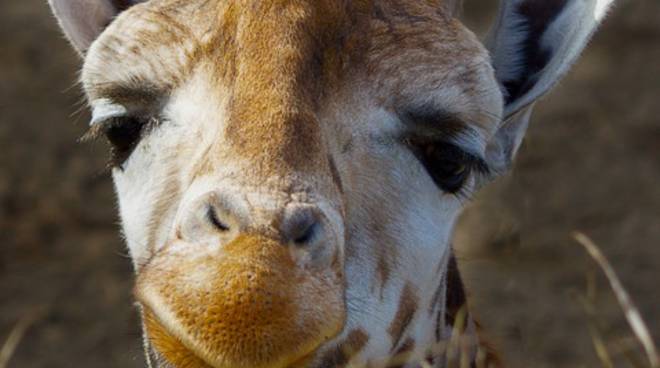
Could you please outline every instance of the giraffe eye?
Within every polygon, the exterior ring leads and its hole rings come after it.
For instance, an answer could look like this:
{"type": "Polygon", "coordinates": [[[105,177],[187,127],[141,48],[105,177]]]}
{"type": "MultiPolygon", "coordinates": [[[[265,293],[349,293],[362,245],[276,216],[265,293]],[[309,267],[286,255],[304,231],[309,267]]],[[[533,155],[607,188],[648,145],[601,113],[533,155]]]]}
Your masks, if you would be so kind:
{"type": "Polygon", "coordinates": [[[450,193],[456,193],[462,188],[470,173],[469,158],[463,151],[455,146],[447,144],[427,144],[420,147],[418,155],[420,160],[435,183],[444,191],[450,193]]]}
{"type": "Polygon", "coordinates": [[[145,120],[131,117],[121,117],[119,118],[113,118],[109,123],[105,124],[104,133],[107,140],[111,145],[111,163],[113,167],[121,167],[130,156],[142,137],[147,124],[145,120]]]}
{"type": "Polygon", "coordinates": [[[456,194],[462,190],[471,173],[476,171],[483,173],[488,171],[487,165],[480,159],[467,153],[460,148],[452,144],[435,142],[431,143],[416,143],[412,142],[411,145],[413,151],[425,168],[427,172],[438,187],[448,193],[456,194]]]}

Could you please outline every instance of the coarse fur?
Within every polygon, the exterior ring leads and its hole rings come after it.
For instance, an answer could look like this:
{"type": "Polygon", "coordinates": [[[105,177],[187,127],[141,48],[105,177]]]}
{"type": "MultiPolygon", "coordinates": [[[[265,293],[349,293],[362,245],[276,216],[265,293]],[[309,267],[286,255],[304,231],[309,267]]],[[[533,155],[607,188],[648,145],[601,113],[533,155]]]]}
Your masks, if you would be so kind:
{"type": "MultiPolygon", "coordinates": [[[[450,244],[453,226],[469,195],[509,168],[524,135],[535,101],[552,87],[576,59],[612,2],[605,0],[562,0],[551,3],[537,0],[505,0],[488,40],[483,44],[457,19],[461,1],[355,0],[187,0],[116,1],[49,0],[65,32],[85,60],[81,80],[93,111],[92,134],[123,124],[141,124],[140,137],[113,170],[123,230],[137,274],[135,294],[142,311],[147,356],[152,366],[183,368],[397,366],[416,367],[422,359],[442,368],[448,358],[435,348],[451,340],[458,323],[473,346],[468,355],[476,363],[481,356],[476,325],[465,311],[466,298],[450,244]],[[422,156],[429,151],[428,142],[458,151],[479,165],[460,162],[458,174],[468,172],[458,192],[441,187],[422,156]]],[[[485,365],[499,365],[488,349],[485,365]]]]}

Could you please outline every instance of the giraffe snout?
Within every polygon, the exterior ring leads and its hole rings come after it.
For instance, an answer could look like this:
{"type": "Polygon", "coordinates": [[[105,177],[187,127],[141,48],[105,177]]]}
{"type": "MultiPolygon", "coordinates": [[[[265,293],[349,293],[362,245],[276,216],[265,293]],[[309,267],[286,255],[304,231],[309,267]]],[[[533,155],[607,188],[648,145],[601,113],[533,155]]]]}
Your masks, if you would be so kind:
{"type": "Polygon", "coordinates": [[[188,250],[194,251],[195,247],[220,250],[242,235],[253,235],[265,237],[277,242],[288,251],[299,267],[321,269],[327,267],[341,268],[343,257],[342,230],[341,221],[337,221],[338,216],[332,216],[332,211],[317,203],[280,198],[263,201],[259,207],[237,195],[231,196],[212,191],[201,196],[187,207],[178,220],[177,238],[190,246],[188,250]]]}
{"type": "Polygon", "coordinates": [[[331,222],[319,206],[307,203],[289,202],[279,208],[255,210],[251,207],[215,194],[208,194],[196,201],[183,219],[177,236],[164,247],[139,271],[135,291],[137,299],[142,307],[145,330],[150,345],[159,357],[173,367],[284,367],[293,366],[307,357],[342,330],[345,318],[344,286],[340,247],[331,222]]]}

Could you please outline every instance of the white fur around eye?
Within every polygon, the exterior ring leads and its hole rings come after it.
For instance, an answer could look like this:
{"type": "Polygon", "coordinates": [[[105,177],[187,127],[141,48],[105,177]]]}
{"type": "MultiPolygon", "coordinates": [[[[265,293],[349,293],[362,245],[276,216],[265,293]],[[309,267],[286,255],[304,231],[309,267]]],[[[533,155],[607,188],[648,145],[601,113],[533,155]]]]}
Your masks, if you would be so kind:
{"type": "Polygon", "coordinates": [[[91,103],[92,109],[92,117],[89,125],[94,125],[100,123],[109,119],[127,115],[128,111],[125,107],[119,104],[115,103],[108,99],[97,99],[91,103]]]}

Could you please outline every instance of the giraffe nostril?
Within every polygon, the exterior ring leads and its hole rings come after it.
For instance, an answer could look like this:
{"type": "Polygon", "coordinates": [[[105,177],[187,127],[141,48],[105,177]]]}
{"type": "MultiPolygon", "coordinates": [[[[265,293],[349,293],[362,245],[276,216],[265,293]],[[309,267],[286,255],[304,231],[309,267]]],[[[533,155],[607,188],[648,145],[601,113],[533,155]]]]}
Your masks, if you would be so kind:
{"type": "Polygon", "coordinates": [[[301,246],[307,245],[315,242],[320,235],[322,230],[322,226],[317,214],[311,210],[305,209],[294,212],[288,220],[287,220],[283,229],[283,235],[286,240],[292,242],[296,245],[301,246]]]}
{"type": "Polygon", "coordinates": [[[299,235],[292,240],[297,245],[304,245],[313,242],[316,237],[317,232],[320,225],[318,223],[314,223],[309,225],[306,229],[301,229],[299,235]]]}
{"type": "Polygon", "coordinates": [[[230,226],[225,222],[222,221],[219,217],[217,212],[213,206],[209,206],[207,210],[207,217],[210,223],[217,229],[222,232],[226,232],[230,230],[230,226]]]}

